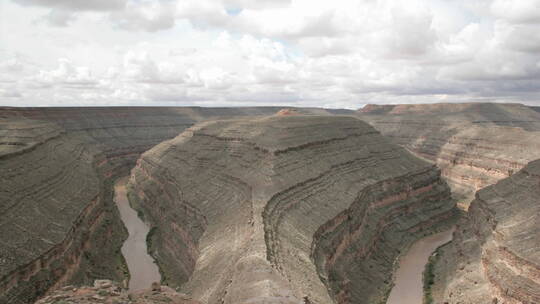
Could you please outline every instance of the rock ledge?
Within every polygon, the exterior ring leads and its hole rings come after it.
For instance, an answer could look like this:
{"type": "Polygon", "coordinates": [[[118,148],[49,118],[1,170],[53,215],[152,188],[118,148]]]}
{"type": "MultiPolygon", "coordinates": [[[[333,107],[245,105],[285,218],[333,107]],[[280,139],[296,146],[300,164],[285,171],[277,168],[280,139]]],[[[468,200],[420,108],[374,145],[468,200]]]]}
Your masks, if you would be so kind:
{"type": "Polygon", "coordinates": [[[57,290],[50,295],[36,302],[36,304],[92,304],[97,303],[104,304],[152,304],[156,303],[189,304],[199,304],[199,302],[193,300],[188,296],[184,294],[178,293],[173,289],[166,286],[161,286],[155,282],[150,289],[131,293],[124,289],[120,288],[117,283],[109,280],[96,280],[93,287],[87,286],[80,287],[70,286],[66,286],[57,290]]]}

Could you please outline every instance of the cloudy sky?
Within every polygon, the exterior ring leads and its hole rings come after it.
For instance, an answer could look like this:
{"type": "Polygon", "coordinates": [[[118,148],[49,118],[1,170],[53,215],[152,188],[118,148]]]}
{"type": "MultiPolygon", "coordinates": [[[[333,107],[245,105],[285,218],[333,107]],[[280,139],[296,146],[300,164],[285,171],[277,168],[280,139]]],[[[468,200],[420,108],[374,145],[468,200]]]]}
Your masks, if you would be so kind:
{"type": "Polygon", "coordinates": [[[192,105],[209,106],[286,105],[355,108],[368,103],[403,103],[479,101],[512,102],[540,105],[540,0],[149,0],[0,0],[0,105],[15,106],[104,105],[192,105]]]}

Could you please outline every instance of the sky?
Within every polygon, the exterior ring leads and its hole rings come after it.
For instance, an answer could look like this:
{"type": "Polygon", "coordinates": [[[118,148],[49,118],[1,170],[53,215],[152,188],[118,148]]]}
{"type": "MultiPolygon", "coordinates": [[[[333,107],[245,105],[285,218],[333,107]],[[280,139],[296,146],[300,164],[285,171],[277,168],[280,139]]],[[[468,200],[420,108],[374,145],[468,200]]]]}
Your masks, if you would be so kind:
{"type": "Polygon", "coordinates": [[[110,106],[114,105],[169,106],[308,106],[355,109],[369,103],[381,104],[452,102],[515,102],[540,106],[540,0],[233,0],[0,0],[0,106],[110,106]]]}

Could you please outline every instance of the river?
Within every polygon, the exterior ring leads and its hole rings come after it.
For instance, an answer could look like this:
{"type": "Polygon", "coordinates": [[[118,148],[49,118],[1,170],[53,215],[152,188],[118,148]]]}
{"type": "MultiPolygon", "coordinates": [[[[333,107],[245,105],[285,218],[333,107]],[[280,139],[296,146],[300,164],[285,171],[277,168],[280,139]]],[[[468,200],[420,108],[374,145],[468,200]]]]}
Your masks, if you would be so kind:
{"type": "Polygon", "coordinates": [[[127,197],[126,188],[128,177],[125,177],[118,180],[115,185],[115,201],[120,212],[121,218],[128,231],[129,235],[127,239],[122,246],[121,250],[126,261],[130,273],[129,290],[133,291],[150,288],[152,282],[160,282],[160,274],[157,266],[154,262],[153,258],[148,254],[147,249],[146,239],[149,229],[145,223],[137,216],[137,212],[130,207],[127,197]]]}
{"type": "Polygon", "coordinates": [[[422,275],[429,258],[436,248],[450,241],[452,238],[453,228],[445,231],[423,238],[415,242],[406,254],[399,260],[399,267],[395,276],[395,284],[387,300],[387,304],[422,304],[423,298],[423,280],[422,275]]]}

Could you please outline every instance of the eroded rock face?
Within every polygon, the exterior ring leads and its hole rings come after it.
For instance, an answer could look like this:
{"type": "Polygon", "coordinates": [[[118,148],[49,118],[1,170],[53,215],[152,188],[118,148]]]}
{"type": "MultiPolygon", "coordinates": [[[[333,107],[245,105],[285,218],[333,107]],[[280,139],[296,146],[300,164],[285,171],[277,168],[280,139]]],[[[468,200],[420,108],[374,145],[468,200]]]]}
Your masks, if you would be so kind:
{"type": "MultiPolygon", "coordinates": [[[[142,152],[165,140],[172,138],[196,122],[207,118],[253,115],[273,114],[278,108],[179,108],[137,107],[95,108],[22,108],[0,107],[0,303],[29,303],[47,292],[65,284],[90,284],[95,278],[110,278],[122,282],[126,276],[126,269],[119,251],[126,234],[113,202],[112,186],[115,179],[128,173],[142,152]]],[[[301,112],[331,114],[323,109],[296,109],[301,112]]]]}
{"type": "Polygon", "coordinates": [[[148,108],[0,108],[0,232],[0,303],[29,303],[45,293],[64,284],[87,284],[98,278],[108,278],[123,281],[127,273],[120,250],[123,241],[127,235],[112,201],[112,183],[116,177],[127,174],[141,153],[161,141],[175,136],[194,122],[186,108],[178,113],[174,109],[148,108]]]}
{"type": "Polygon", "coordinates": [[[0,159],[6,159],[13,156],[22,154],[35,148],[39,145],[53,138],[58,137],[63,133],[63,129],[55,124],[42,121],[30,120],[30,119],[10,117],[11,118],[0,119],[0,159]]]}
{"type": "Polygon", "coordinates": [[[417,155],[434,162],[442,170],[442,176],[446,179],[459,202],[466,209],[476,191],[494,183],[518,171],[531,161],[540,158],[540,114],[529,107],[518,104],[476,104],[446,104],[388,105],[384,106],[368,105],[359,111],[357,115],[371,124],[382,133],[417,155]]]}
{"type": "MultiPolygon", "coordinates": [[[[47,136],[44,130],[49,130],[37,125],[49,123],[65,132],[72,134],[83,142],[94,147],[102,153],[113,166],[119,170],[118,174],[127,174],[141,153],[163,141],[173,138],[187,128],[200,121],[223,118],[264,115],[272,115],[281,108],[277,107],[212,108],[188,107],[107,107],[75,108],[71,107],[43,108],[22,108],[0,107],[0,115],[1,123],[0,136],[5,136],[1,141],[10,136],[16,136],[14,128],[25,128],[27,132],[43,133],[42,136],[47,136]],[[29,128],[22,125],[37,124],[29,128]]],[[[294,111],[305,114],[331,115],[337,111],[352,113],[348,110],[331,110],[316,108],[290,108],[294,111]]],[[[0,142],[0,146],[3,151],[8,145],[4,142],[0,142]]]]}
{"type": "Polygon", "coordinates": [[[158,262],[165,280],[170,286],[181,286],[182,291],[205,303],[375,303],[384,300],[390,288],[395,258],[415,239],[444,227],[455,217],[455,210],[448,188],[434,166],[417,158],[398,146],[390,143],[369,125],[353,118],[297,115],[210,122],[197,124],[174,139],[163,143],[143,154],[132,173],[129,185],[131,202],[145,214],[145,220],[154,227],[149,241],[152,253],[158,262]]]}
{"type": "Polygon", "coordinates": [[[22,125],[9,122],[8,134],[3,134],[2,141],[17,142],[16,149],[1,149],[0,166],[0,303],[29,303],[48,290],[67,282],[84,282],[94,277],[104,276],[120,280],[125,276],[121,258],[117,252],[125,234],[122,224],[118,221],[115,208],[108,204],[111,193],[106,189],[107,177],[113,168],[107,164],[107,159],[80,139],[54,124],[26,120],[22,125]]]}
{"type": "Polygon", "coordinates": [[[530,163],[516,174],[478,192],[469,209],[467,216],[461,219],[454,234],[454,241],[439,249],[434,266],[435,283],[430,289],[435,303],[489,304],[496,303],[522,303],[531,304],[540,302],[540,159],[530,163]]]}

